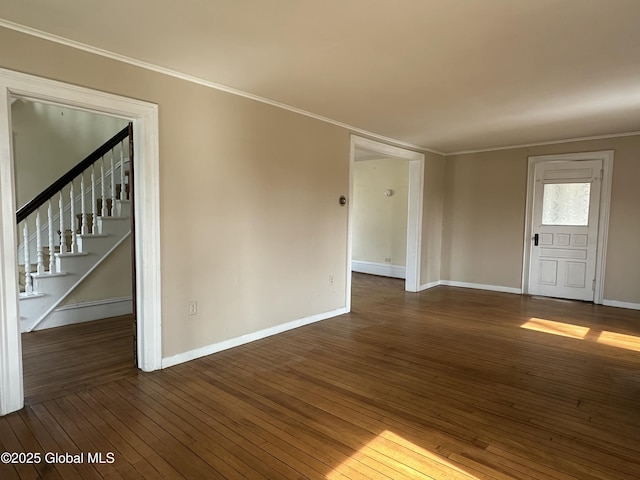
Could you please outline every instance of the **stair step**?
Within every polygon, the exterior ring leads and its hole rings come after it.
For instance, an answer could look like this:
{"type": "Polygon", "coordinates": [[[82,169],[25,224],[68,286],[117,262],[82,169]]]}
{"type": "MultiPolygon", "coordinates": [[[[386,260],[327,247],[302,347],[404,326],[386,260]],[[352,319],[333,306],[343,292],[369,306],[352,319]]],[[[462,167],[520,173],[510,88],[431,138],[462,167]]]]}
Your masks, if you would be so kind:
{"type": "Polygon", "coordinates": [[[89,234],[79,234],[78,233],[77,238],[104,238],[109,236],[109,234],[87,233],[89,234]]]}
{"type": "Polygon", "coordinates": [[[46,296],[46,294],[38,293],[34,293],[28,294],[24,293],[20,293],[19,298],[21,300],[28,300],[32,299],[39,298],[46,296]]]}
{"type": "Polygon", "coordinates": [[[46,272],[41,274],[36,273],[32,273],[31,276],[32,278],[37,279],[49,278],[65,276],[69,274],[66,272],[57,272],[49,273],[51,272],[46,272]]]}
{"type": "Polygon", "coordinates": [[[88,252],[66,252],[62,253],[55,253],[54,255],[58,258],[59,258],[80,257],[89,255],[88,254],[88,252]]]}

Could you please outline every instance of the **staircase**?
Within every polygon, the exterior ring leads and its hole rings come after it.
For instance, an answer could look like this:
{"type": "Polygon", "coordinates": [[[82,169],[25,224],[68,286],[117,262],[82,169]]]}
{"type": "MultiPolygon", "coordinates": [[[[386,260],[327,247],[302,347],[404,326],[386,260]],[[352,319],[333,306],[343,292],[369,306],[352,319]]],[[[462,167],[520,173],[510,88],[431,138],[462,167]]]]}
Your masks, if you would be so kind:
{"type": "Polygon", "coordinates": [[[16,219],[22,240],[18,249],[20,288],[20,325],[22,333],[44,328],[47,319],[69,294],[123,242],[131,235],[131,202],[129,157],[132,150],[130,124],[65,174],[17,212],[16,219]]]}

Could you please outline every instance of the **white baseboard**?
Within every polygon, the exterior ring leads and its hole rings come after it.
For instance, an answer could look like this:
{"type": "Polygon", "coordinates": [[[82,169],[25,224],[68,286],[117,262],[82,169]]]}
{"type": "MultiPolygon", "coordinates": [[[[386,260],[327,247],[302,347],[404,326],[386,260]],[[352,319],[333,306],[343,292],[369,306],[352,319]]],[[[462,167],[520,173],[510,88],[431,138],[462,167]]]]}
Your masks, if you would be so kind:
{"type": "Polygon", "coordinates": [[[427,284],[420,285],[418,291],[422,291],[433,288],[437,286],[442,285],[441,281],[434,281],[436,282],[425,283],[427,284]]]}
{"type": "Polygon", "coordinates": [[[261,339],[293,329],[347,313],[346,307],[314,315],[296,320],[224,341],[195,349],[168,357],[162,358],[162,368],[166,368],[225,350],[261,339]]]}
{"type": "Polygon", "coordinates": [[[623,308],[638,310],[640,310],[640,303],[623,302],[619,301],[611,300],[605,300],[607,299],[603,300],[603,305],[608,306],[623,308]]]}
{"type": "Polygon", "coordinates": [[[61,326],[92,321],[112,317],[129,314],[133,313],[132,298],[129,296],[103,300],[87,302],[62,306],[56,309],[42,322],[33,330],[41,330],[61,326]]]}
{"type": "Polygon", "coordinates": [[[362,273],[397,278],[406,279],[406,268],[405,266],[382,263],[371,262],[352,260],[352,271],[362,273]]]}
{"type": "Polygon", "coordinates": [[[522,294],[522,289],[518,288],[502,286],[491,285],[462,282],[446,280],[441,280],[440,285],[468,288],[501,292],[505,293],[522,294]]]}

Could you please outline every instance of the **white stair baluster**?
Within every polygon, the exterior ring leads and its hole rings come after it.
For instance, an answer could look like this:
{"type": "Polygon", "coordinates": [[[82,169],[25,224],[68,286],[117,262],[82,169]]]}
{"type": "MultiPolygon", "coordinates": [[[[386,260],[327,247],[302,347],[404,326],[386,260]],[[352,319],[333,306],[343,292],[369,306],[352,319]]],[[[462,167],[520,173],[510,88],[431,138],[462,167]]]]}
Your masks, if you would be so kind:
{"type": "Polygon", "coordinates": [[[111,216],[115,216],[116,197],[115,176],[114,161],[113,154],[113,150],[112,150],[110,162],[111,174],[111,203],[112,207],[111,212],[111,216]]]}
{"type": "Polygon", "coordinates": [[[100,170],[101,177],[100,181],[101,185],[101,207],[100,216],[105,217],[107,212],[106,207],[105,182],[104,167],[104,158],[102,158],[102,160],[100,170]]]}
{"type": "Polygon", "coordinates": [[[54,273],[55,267],[54,256],[55,250],[54,239],[53,224],[52,203],[50,198],[48,201],[47,213],[48,219],[48,234],[49,256],[49,273],[54,273]]]}
{"type": "Polygon", "coordinates": [[[41,221],[40,216],[40,212],[39,208],[36,212],[36,244],[37,266],[37,273],[40,274],[44,273],[44,262],[42,242],[41,221]]]}
{"type": "Polygon", "coordinates": [[[66,236],[64,226],[64,221],[63,198],[63,194],[61,190],[59,198],[59,219],[60,241],[60,254],[63,254],[67,252],[66,236]]]}
{"type": "Polygon", "coordinates": [[[28,223],[26,220],[23,227],[24,256],[25,274],[25,292],[28,296],[33,293],[31,273],[30,252],[29,240],[28,223]]]}
{"type": "Polygon", "coordinates": [[[94,166],[92,164],[91,171],[91,202],[92,222],[92,226],[91,233],[94,234],[96,233],[97,217],[96,191],[94,166]]]}
{"type": "Polygon", "coordinates": [[[77,240],[76,225],[75,208],[75,204],[74,185],[72,180],[70,187],[70,215],[71,221],[70,220],[71,237],[71,252],[76,254],[77,250],[77,240]]]}
{"type": "Polygon", "coordinates": [[[124,159],[123,149],[123,145],[121,142],[120,159],[120,183],[121,187],[120,194],[120,200],[126,200],[125,178],[124,159]]]}
{"type": "Polygon", "coordinates": [[[80,185],[81,191],[81,211],[80,215],[81,223],[81,234],[85,235],[88,232],[87,227],[87,216],[86,209],[85,194],[85,190],[84,171],[81,175],[81,181],[80,185]]]}

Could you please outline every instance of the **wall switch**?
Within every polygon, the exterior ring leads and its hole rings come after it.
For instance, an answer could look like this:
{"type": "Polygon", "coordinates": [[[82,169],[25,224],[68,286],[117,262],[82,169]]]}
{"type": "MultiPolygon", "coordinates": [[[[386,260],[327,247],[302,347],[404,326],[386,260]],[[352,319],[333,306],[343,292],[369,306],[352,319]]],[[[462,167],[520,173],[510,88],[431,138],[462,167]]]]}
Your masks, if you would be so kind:
{"type": "Polygon", "coordinates": [[[189,316],[193,316],[197,315],[198,309],[197,301],[190,301],[188,305],[188,312],[189,316]]]}

